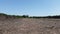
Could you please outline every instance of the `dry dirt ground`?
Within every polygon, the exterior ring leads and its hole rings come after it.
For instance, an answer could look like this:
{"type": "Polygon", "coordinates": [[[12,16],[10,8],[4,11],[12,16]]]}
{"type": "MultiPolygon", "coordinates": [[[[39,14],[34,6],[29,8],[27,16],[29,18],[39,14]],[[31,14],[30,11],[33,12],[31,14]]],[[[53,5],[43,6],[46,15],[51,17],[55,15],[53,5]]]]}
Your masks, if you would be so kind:
{"type": "Polygon", "coordinates": [[[0,19],[0,34],[60,34],[60,19],[50,19],[44,18],[46,19],[42,18],[38,19],[32,18],[25,18],[13,19],[2,19],[4,18],[0,19]]]}

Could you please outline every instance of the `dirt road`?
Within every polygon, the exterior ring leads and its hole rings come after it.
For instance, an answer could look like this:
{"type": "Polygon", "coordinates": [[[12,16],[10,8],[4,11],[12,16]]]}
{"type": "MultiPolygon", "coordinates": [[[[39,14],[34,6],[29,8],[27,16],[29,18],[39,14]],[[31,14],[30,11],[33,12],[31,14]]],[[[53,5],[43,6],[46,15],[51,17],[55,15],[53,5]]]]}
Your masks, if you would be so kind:
{"type": "Polygon", "coordinates": [[[60,19],[50,19],[44,18],[46,19],[42,18],[38,19],[32,18],[20,18],[18,19],[7,19],[1,20],[0,18],[0,34],[60,34],[60,19]]]}

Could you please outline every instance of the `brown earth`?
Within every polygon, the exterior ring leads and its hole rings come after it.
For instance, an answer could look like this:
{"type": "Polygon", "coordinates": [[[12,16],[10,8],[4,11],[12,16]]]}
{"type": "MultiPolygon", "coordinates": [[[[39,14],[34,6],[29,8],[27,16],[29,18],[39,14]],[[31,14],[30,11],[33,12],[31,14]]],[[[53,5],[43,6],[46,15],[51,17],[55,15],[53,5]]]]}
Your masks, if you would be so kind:
{"type": "Polygon", "coordinates": [[[9,19],[3,16],[1,17],[0,18],[0,34],[60,34],[60,19],[54,19],[42,18],[38,19],[32,18],[23,18],[15,19],[9,18],[9,19]]]}

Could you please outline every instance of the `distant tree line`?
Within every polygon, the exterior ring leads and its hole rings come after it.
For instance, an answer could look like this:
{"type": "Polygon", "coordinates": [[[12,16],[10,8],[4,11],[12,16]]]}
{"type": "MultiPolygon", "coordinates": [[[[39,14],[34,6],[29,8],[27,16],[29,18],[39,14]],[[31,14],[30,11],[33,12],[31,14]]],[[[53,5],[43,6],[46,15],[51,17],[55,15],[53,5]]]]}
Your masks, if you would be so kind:
{"type": "Polygon", "coordinates": [[[9,15],[2,13],[0,13],[0,16],[6,16],[7,18],[11,17],[16,18],[60,18],[60,15],[52,16],[46,16],[40,17],[42,16],[36,17],[38,16],[34,16],[30,17],[32,16],[29,17],[29,15],[21,15],[23,16],[15,15],[9,15]]]}
{"type": "Polygon", "coordinates": [[[23,16],[15,15],[9,15],[2,13],[0,13],[0,16],[6,16],[7,18],[11,17],[16,18],[28,18],[30,16],[26,15],[21,15],[23,16]]]}
{"type": "Polygon", "coordinates": [[[57,16],[46,16],[40,17],[42,16],[38,17],[34,16],[30,18],[55,18],[53,19],[58,18],[60,18],[60,15],[55,15],[57,16]]]}

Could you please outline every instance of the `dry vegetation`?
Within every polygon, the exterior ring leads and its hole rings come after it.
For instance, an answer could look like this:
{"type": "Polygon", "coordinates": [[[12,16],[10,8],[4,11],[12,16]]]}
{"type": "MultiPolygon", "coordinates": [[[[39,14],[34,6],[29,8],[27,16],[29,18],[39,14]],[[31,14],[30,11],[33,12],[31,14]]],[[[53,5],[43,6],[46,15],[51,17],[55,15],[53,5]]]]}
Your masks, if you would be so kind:
{"type": "Polygon", "coordinates": [[[38,18],[40,19],[36,18],[38,19],[34,18],[11,18],[13,17],[9,18],[11,17],[6,18],[6,16],[0,16],[0,34],[60,34],[60,19],[54,19],[50,18],[52,19],[46,18],[38,18]]]}

